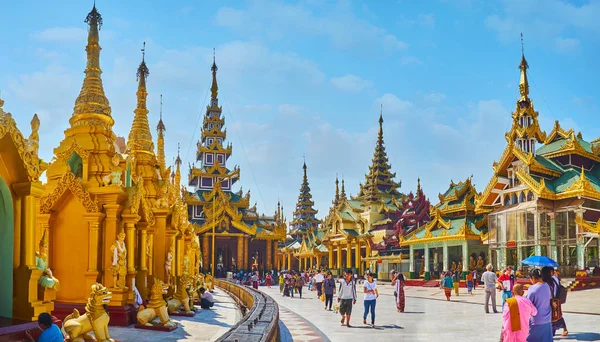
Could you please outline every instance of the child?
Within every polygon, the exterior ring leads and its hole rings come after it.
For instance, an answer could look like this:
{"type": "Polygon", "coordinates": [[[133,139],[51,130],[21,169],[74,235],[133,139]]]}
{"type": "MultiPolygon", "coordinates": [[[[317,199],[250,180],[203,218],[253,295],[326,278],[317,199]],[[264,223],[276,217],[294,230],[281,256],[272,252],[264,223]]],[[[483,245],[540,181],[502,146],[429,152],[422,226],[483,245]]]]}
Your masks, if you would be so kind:
{"type": "Polygon", "coordinates": [[[467,273],[466,277],[467,283],[467,289],[469,294],[471,295],[473,294],[472,291],[474,286],[474,282],[473,277],[471,273],[467,273]]]}

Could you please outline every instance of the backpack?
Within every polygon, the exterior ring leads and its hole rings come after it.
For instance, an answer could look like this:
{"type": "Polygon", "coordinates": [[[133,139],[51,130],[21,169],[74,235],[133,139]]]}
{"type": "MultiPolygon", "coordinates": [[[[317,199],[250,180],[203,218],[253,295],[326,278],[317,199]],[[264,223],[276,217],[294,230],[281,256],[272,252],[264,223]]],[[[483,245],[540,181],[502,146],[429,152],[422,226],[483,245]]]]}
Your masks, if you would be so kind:
{"type": "Polygon", "coordinates": [[[557,286],[557,289],[556,298],[559,299],[560,303],[562,304],[566,303],[568,291],[562,284],[558,283],[553,278],[554,286],[557,286]]]}

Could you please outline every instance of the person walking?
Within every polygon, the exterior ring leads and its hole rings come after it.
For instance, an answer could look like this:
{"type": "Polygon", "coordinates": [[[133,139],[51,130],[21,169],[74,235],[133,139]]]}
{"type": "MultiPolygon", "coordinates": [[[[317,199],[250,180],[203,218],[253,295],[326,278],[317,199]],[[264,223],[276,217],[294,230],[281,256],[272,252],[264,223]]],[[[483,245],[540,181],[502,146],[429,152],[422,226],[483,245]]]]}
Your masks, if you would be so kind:
{"type": "Polygon", "coordinates": [[[503,342],[520,342],[525,341],[529,332],[529,322],[531,317],[537,315],[537,309],[530,300],[523,296],[524,292],[523,285],[519,284],[514,285],[512,293],[514,296],[507,299],[503,312],[502,339],[503,342]]]}
{"type": "Polygon", "coordinates": [[[492,305],[493,313],[498,313],[496,306],[496,293],[495,295],[497,277],[495,273],[492,271],[493,267],[491,263],[486,266],[486,272],[482,273],[481,279],[484,283],[485,295],[485,312],[489,314],[488,304],[491,296],[492,305]]]}
{"type": "Polygon", "coordinates": [[[444,293],[447,301],[451,301],[450,300],[452,294],[453,286],[453,282],[450,271],[448,271],[442,279],[440,283],[440,287],[444,290],[444,293]]]}
{"type": "Polygon", "coordinates": [[[290,280],[290,285],[289,283],[290,291],[290,295],[292,299],[294,297],[294,293],[297,291],[296,286],[296,276],[292,271],[292,273],[289,280],[290,280]]]}
{"type": "MultiPolygon", "coordinates": [[[[562,315],[562,307],[560,300],[554,300],[553,303],[554,306],[553,311],[554,312],[552,322],[552,331],[553,337],[558,329],[563,329],[563,333],[560,335],[563,337],[568,335],[568,330],[563,316],[562,315]]],[[[557,298],[560,282],[554,274],[554,269],[546,266],[542,268],[541,272],[542,274],[542,279],[549,285],[552,290],[553,294],[553,298],[557,298]]]]}
{"type": "Polygon", "coordinates": [[[356,294],[356,284],[353,278],[353,273],[351,269],[347,269],[345,273],[345,277],[340,283],[338,294],[338,301],[340,305],[339,311],[342,317],[341,320],[341,324],[351,328],[350,319],[353,305],[356,304],[357,295],[356,294]]]}
{"type": "Polygon", "coordinates": [[[271,274],[269,273],[268,272],[265,278],[266,284],[269,289],[271,288],[272,278],[271,274]]]}
{"type": "Polygon", "coordinates": [[[473,288],[476,289],[478,284],[478,281],[477,276],[478,278],[477,270],[475,269],[473,269],[471,273],[473,281],[473,288]]]}
{"type": "Polygon", "coordinates": [[[302,293],[303,287],[305,283],[305,278],[303,277],[298,277],[296,284],[298,291],[299,297],[302,298],[302,293]]]}
{"type": "Polygon", "coordinates": [[[320,298],[322,294],[322,288],[324,279],[325,280],[324,276],[320,270],[319,270],[317,274],[313,277],[314,281],[317,291],[317,297],[320,298]]]}
{"type": "Polygon", "coordinates": [[[397,312],[404,312],[405,304],[405,293],[404,291],[405,281],[404,277],[402,273],[397,273],[399,274],[395,274],[392,283],[395,289],[394,293],[397,310],[397,312]]]}
{"type": "Polygon", "coordinates": [[[507,266],[504,272],[497,280],[498,288],[502,290],[502,311],[507,298],[512,298],[512,291],[514,284],[515,280],[514,275],[510,266],[507,266]]]}
{"type": "Polygon", "coordinates": [[[336,292],[336,285],[331,272],[328,272],[327,277],[324,281],[323,284],[323,290],[325,297],[325,310],[327,310],[331,311],[332,307],[333,297],[336,292]]]}
{"type": "Polygon", "coordinates": [[[459,296],[459,291],[460,277],[460,273],[458,270],[454,270],[452,275],[453,285],[454,291],[456,296],[459,296]]]}
{"type": "Polygon", "coordinates": [[[471,273],[467,273],[466,278],[466,284],[468,293],[471,295],[473,294],[472,291],[474,287],[474,283],[472,274],[471,273]]]}
{"type": "Polygon", "coordinates": [[[258,279],[259,281],[258,272],[257,270],[254,274],[253,273],[251,278],[252,282],[252,286],[254,289],[258,289],[258,279]]]}
{"type": "Polygon", "coordinates": [[[282,295],[284,291],[285,281],[284,275],[281,273],[280,272],[278,281],[279,285],[280,292],[282,295]]]}
{"type": "Polygon", "coordinates": [[[370,311],[371,317],[371,327],[375,328],[375,315],[376,301],[379,295],[377,288],[377,284],[373,278],[373,274],[367,272],[365,281],[363,284],[363,289],[365,294],[364,299],[364,305],[363,324],[367,325],[366,319],[370,311]]]}
{"type": "Polygon", "coordinates": [[[529,331],[526,342],[553,341],[552,332],[552,316],[551,299],[554,297],[552,291],[549,285],[543,281],[541,271],[538,269],[532,269],[529,274],[532,285],[528,288],[527,298],[533,303],[537,310],[537,314],[530,319],[529,331]]]}

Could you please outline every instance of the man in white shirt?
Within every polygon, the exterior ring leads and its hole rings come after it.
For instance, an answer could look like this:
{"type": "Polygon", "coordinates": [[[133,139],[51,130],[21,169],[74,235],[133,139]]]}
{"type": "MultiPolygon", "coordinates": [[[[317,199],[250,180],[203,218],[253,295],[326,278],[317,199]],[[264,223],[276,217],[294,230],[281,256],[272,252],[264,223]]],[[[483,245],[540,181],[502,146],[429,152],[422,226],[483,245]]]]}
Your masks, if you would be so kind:
{"type": "Polygon", "coordinates": [[[353,305],[356,304],[356,297],[357,299],[356,291],[355,282],[353,278],[353,273],[351,269],[347,269],[345,273],[345,279],[342,279],[340,282],[338,294],[338,302],[340,303],[340,307],[339,311],[342,317],[341,322],[342,325],[346,325],[348,327],[352,327],[349,323],[353,305]]]}
{"type": "Polygon", "coordinates": [[[199,291],[201,295],[201,300],[200,305],[202,309],[209,309],[214,306],[214,298],[212,294],[204,289],[206,288],[200,287],[199,291]]]}
{"type": "Polygon", "coordinates": [[[316,283],[317,295],[319,297],[321,297],[322,293],[322,287],[324,279],[324,277],[320,270],[314,277],[315,285],[316,283]]]}
{"type": "Polygon", "coordinates": [[[494,313],[498,313],[496,306],[496,295],[495,293],[497,277],[495,273],[491,271],[493,267],[491,263],[486,266],[487,271],[483,273],[481,279],[484,283],[485,293],[485,313],[489,313],[488,305],[490,297],[492,301],[492,308],[494,313]]]}

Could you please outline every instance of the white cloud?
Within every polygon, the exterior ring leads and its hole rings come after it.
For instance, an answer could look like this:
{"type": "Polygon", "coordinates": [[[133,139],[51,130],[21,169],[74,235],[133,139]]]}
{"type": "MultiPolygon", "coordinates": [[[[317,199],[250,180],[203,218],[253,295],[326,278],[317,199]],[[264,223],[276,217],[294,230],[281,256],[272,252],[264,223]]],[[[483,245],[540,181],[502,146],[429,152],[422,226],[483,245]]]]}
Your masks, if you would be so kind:
{"type": "Polygon", "coordinates": [[[83,42],[87,36],[87,32],[84,28],[68,27],[54,27],[52,28],[48,28],[33,34],[33,38],[46,42],[58,42],[62,43],[79,42],[83,42]]]}
{"type": "Polygon", "coordinates": [[[359,92],[365,89],[373,87],[373,81],[365,80],[355,75],[348,74],[340,77],[334,77],[330,79],[330,82],[337,88],[344,91],[353,92],[359,92]]]}
{"type": "Polygon", "coordinates": [[[385,117],[388,113],[393,115],[409,113],[413,108],[413,104],[409,101],[400,99],[395,94],[387,93],[382,96],[378,98],[374,101],[374,105],[379,109],[380,105],[383,105],[383,112],[385,117]]]}
{"type": "Polygon", "coordinates": [[[435,26],[435,16],[432,14],[424,14],[419,16],[419,21],[421,26],[426,28],[433,29],[435,26]]]}
{"type": "Polygon", "coordinates": [[[567,54],[571,54],[576,53],[579,51],[580,47],[580,42],[578,39],[568,38],[563,38],[559,37],[557,38],[556,39],[556,47],[559,52],[567,54]]]}
{"type": "Polygon", "coordinates": [[[277,40],[294,35],[324,36],[330,40],[336,48],[343,50],[355,50],[362,53],[371,49],[382,49],[388,52],[392,52],[406,48],[407,44],[391,33],[362,19],[356,17],[347,3],[340,3],[328,10],[321,10],[315,13],[301,5],[293,5],[275,1],[261,1],[253,3],[245,9],[237,9],[226,7],[219,9],[215,17],[216,24],[227,27],[239,33],[253,37],[266,37],[277,40]]]}

